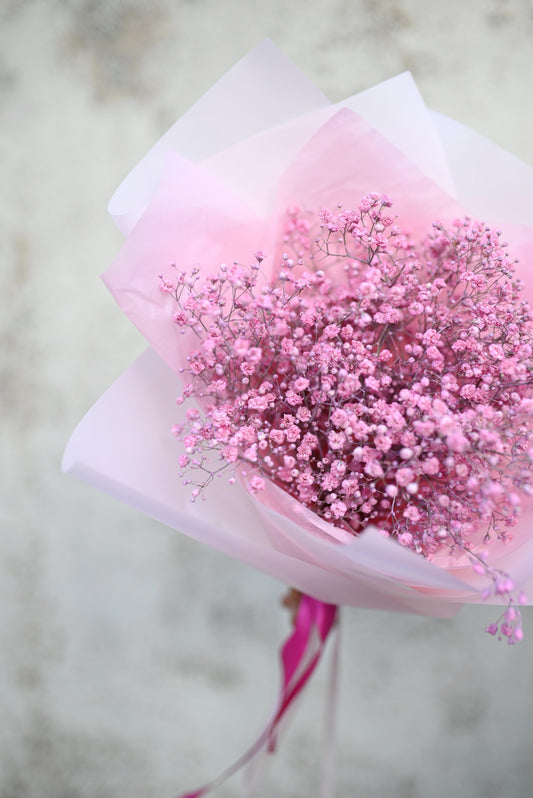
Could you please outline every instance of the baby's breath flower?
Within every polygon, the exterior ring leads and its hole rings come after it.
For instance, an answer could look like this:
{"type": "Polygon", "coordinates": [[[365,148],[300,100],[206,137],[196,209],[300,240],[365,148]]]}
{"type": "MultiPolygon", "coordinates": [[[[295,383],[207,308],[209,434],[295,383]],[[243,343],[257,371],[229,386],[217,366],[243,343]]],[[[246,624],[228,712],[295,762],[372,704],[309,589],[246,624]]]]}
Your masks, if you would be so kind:
{"type": "Polygon", "coordinates": [[[352,210],[323,208],[317,216],[291,206],[282,235],[284,252],[269,285],[260,271],[267,255],[258,251],[251,266],[222,265],[215,275],[201,281],[198,269],[176,273],[171,281],[161,276],[161,289],[175,298],[174,324],[200,338],[199,348],[189,354],[184,372],[192,379],[177,402],[196,397],[204,413],[188,412],[184,426],[174,429],[186,448],[179,465],[202,476],[198,481],[188,480],[195,499],[219,473],[246,463],[250,490],[259,494],[270,480],[327,521],[356,535],[369,524],[430,560],[444,548],[469,556],[474,571],[488,578],[487,596],[497,594],[507,602],[507,610],[487,631],[513,643],[521,639],[520,613],[512,597],[513,587],[507,575],[490,566],[482,547],[494,540],[510,541],[524,495],[533,492],[530,438],[533,409],[533,344],[531,312],[499,234],[470,219],[456,220],[449,230],[437,221],[425,242],[412,243],[384,210],[392,205],[388,197],[370,193],[352,210]],[[215,448],[221,464],[208,467],[207,455],[215,448]]]}

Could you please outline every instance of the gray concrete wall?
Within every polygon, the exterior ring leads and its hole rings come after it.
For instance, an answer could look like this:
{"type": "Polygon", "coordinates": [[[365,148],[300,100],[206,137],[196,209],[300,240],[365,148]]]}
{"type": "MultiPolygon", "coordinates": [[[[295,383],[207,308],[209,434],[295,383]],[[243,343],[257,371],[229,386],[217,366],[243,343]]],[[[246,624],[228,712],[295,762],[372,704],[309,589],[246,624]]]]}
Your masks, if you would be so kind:
{"type": "MultiPolygon", "coordinates": [[[[97,279],[118,248],[121,239],[105,212],[113,188],[161,133],[221,74],[263,37],[270,36],[334,101],[405,69],[411,69],[429,105],[469,124],[533,164],[532,62],[533,10],[531,0],[450,0],[445,4],[408,0],[271,0],[261,3],[227,0],[41,0],[0,0],[0,213],[2,457],[0,569],[0,798],[168,798],[216,773],[244,749],[269,713],[277,687],[275,648],[286,632],[286,618],[277,606],[283,587],[60,475],[58,462],[69,433],[86,409],[145,346],[97,279]]],[[[339,797],[528,798],[533,791],[532,718],[533,612],[525,611],[526,642],[512,650],[483,635],[492,611],[473,607],[449,622],[352,610],[345,611],[338,763],[339,797]]],[[[260,797],[293,798],[315,794],[326,669],[321,670],[265,775],[260,797]]],[[[240,795],[239,778],[218,794],[240,795]]]]}

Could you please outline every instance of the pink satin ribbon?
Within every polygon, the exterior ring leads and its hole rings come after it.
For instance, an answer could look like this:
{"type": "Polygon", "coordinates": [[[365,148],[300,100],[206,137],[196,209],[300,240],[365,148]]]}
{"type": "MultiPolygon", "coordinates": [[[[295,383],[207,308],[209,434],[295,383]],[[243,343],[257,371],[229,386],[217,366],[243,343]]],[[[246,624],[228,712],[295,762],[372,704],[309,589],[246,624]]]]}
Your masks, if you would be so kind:
{"type": "Polygon", "coordinates": [[[278,702],[273,716],[252,746],[234,763],[215,779],[195,791],[180,795],[178,798],[199,798],[220,785],[236,772],[250,762],[264,749],[271,754],[275,750],[280,724],[294,701],[303,689],[314,671],[324,650],[327,639],[334,625],[338,610],[336,606],[322,602],[303,594],[300,601],[293,631],[283,645],[280,652],[282,680],[278,702]]]}

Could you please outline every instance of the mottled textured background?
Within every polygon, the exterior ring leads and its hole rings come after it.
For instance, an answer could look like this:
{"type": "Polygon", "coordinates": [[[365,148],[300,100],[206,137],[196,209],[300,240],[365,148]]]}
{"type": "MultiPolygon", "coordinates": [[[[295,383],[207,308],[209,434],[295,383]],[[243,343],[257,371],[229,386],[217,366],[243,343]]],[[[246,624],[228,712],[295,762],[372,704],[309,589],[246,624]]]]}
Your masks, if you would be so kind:
{"type": "MultiPolygon", "coordinates": [[[[533,6],[530,0],[449,0],[445,4],[411,0],[273,0],[263,3],[216,0],[0,0],[0,187],[2,470],[0,569],[0,798],[168,798],[216,773],[243,750],[270,712],[276,690],[276,646],[286,632],[286,618],[277,606],[282,586],[184,538],[60,474],[60,456],[70,432],[87,408],[144,347],[97,278],[119,247],[119,235],[106,215],[107,201],[118,182],[182,111],[242,55],[265,36],[271,37],[332,99],[339,99],[405,69],[411,69],[429,105],[467,123],[533,164],[532,64],[533,6]]],[[[513,650],[483,635],[492,611],[470,607],[450,622],[351,610],[345,611],[338,763],[339,797],[528,798],[533,792],[532,730],[533,611],[526,610],[526,643],[513,650]]],[[[325,680],[322,669],[266,773],[260,797],[299,798],[315,796],[325,680]]],[[[239,777],[218,794],[240,795],[239,777]]]]}

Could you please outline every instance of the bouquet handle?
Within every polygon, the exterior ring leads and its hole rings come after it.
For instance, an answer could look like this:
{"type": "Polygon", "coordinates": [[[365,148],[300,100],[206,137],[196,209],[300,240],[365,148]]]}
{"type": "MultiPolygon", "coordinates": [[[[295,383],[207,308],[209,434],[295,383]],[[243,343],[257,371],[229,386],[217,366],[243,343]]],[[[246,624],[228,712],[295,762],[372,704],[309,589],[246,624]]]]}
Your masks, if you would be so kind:
{"type": "MultiPolygon", "coordinates": [[[[220,785],[243,767],[253,762],[262,751],[273,753],[276,747],[280,725],[287,716],[288,711],[311,677],[320,660],[328,638],[335,626],[339,615],[337,606],[325,603],[303,594],[300,598],[292,632],[282,646],[280,651],[281,669],[281,684],[279,698],[273,715],[257,739],[247,751],[228,768],[216,778],[194,791],[182,794],[176,798],[200,798],[220,785]]],[[[333,733],[338,676],[339,636],[337,631],[332,663],[332,668],[329,689],[323,776],[322,798],[333,798],[333,763],[334,737],[333,733]]]]}

